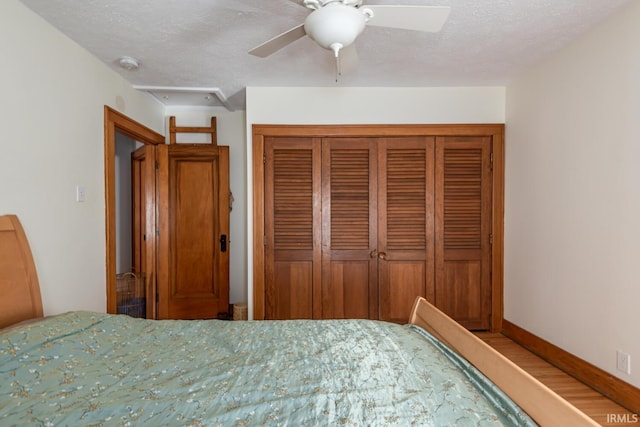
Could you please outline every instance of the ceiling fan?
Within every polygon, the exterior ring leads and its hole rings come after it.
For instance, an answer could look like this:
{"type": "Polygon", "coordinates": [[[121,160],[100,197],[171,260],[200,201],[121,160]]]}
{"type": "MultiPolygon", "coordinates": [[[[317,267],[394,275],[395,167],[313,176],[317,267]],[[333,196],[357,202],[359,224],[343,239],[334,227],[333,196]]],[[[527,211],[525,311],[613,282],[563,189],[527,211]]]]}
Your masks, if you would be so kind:
{"type": "Polygon", "coordinates": [[[250,54],[261,57],[266,57],[274,53],[306,35],[322,47],[333,52],[336,59],[337,74],[341,74],[344,68],[354,68],[357,63],[357,53],[353,43],[367,25],[430,32],[439,32],[450,13],[450,8],[445,6],[368,5],[363,6],[363,0],[301,0],[289,0],[312,10],[303,23],[273,38],[250,50],[250,54]]]}

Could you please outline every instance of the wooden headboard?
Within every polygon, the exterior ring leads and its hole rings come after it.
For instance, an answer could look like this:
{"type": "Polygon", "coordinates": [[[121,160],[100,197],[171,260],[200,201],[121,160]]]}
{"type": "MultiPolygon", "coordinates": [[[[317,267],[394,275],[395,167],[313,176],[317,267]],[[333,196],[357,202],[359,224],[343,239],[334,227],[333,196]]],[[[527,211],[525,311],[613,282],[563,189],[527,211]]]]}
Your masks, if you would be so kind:
{"type": "Polygon", "coordinates": [[[40,290],[35,266],[27,238],[17,216],[13,215],[0,216],[0,328],[25,320],[42,317],[43,311],[40,290]]]}

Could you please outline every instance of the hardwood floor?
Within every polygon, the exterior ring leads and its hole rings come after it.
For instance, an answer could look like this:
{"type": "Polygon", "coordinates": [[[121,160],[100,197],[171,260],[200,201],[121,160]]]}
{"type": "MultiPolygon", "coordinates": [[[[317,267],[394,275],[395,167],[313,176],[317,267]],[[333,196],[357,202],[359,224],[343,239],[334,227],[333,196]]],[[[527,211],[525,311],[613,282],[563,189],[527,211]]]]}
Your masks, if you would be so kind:
{"type": "Polygon", "coordinates": [[[476,333],[477,336],[564,398],[597,422],[604,426],[640,426],[640,415],[635,414],[600,394],[542,359],[514,342],[510,339],[498,333],[476,333]]]}

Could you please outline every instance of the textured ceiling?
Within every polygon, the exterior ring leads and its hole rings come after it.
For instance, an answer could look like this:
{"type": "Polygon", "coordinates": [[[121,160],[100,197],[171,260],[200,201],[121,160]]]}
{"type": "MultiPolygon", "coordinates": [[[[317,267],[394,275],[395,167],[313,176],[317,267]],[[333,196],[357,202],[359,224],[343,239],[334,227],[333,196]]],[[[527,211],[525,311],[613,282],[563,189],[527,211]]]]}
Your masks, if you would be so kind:
{"type": "MultiPolygon", "coordinates": [[[[441,32],[435,34],[368,26],[356,42],[359,58],[359,66],[335,81],[335,64],[331,52],[322,49],[306,36],[267,58],[260,58],[247,54],[248,50],[304,21],[309,10],[289,0],[21,0],[24,4],[122,75],[134,85],[185,88],[204,88],[219,89],[218,96],[228,99],[227,108],[243,110],[246,86],[453,86],[504,85],[519,72],[565,45],[630,0],[365,0],[365,4],[442,5],[451,6],[451,13],[441,32]],[[118,67],[117,60],[124,55],[136,57],[141,65],[137,71],[128,71],[118,67]]],[[[210,96],[205,105],[223,105],[216,96],[210,96]]],[[[175,92],[164,91],[164,102],[170,104],[175,92]]],[[[175,96],[183,104],[193,103],[188,98],[175,96]]]]}

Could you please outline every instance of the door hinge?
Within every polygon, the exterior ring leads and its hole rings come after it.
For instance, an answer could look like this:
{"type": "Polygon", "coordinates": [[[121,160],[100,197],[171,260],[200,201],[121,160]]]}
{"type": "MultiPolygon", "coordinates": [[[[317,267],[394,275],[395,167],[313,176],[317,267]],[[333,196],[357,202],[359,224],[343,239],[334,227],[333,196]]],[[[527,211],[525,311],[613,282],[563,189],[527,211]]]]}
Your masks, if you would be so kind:
{"type": "Polygon", "coordinates": [[[493,153],[492,151],[490,154],[490,170],[493,171],[494,158],[493,153]]]}
{"type": "Polygon", "coordinates": [[[156,228],[155,232],[156,236],[159,236],[159,228],[156,228]]]}
{"type": "Polygon", "coordinates": [[[489,237],[489,241],[490,245],[493,245],[493,234],[490,234],[489,237]]]}
{"type": "Polygon", "coordinates": [[[159,169],[159,162],[157,159],[155,162],[155,169],[159,169]]]}
{"type": "Polygon", "coordinates": [[[266,164],[266,155],[263,155],[263,164],[266,164]]]}

